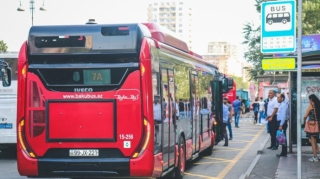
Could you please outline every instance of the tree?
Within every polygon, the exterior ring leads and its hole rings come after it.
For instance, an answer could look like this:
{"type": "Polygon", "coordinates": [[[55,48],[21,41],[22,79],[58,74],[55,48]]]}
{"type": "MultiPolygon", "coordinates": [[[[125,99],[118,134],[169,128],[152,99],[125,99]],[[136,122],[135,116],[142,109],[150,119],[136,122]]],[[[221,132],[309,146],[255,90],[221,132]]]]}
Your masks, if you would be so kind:
{"type": "Polygon", "coordinates": [[[319,22],[320,14],[320,0],[308,0],[303,2],[303,6],[302,21],[303,22],[302,29],[302,33],[303,35],[314,34],[320,33],[320,20],[319,22]]]}
{"type": "Polygon", "coordinates": [[[0,40],[0,53],[8,52],[7,51],[8,47],[6,43],[5,44],[3,40],[0,40]]]}
{"type": "MultiPolygon", "coordinates": [[[[244,40],[243,44],[247,45],[248,49],[244,55],[245,59],[252,64],[252,68],[250,67],[243,67],[248,72],[248,76],[249,80],[257,81],[257,76],[265,73],[261,66],[261,61],[264,57],[262,53],[260,52],[261,26],[255,27],[255,24],[248,22],[244,25],[243,31],[245,42],[244,40]]],[[[303,15],[302,19],[303,29],[303,35],[313,34],[320,33],[320,10],[319,12],[320,6],[320,0],[309,0],[303,2],[303,15]]],[[[260,13],[261,11],[261,4],[265,0],[255,0],[255,7],[257,12],[260,13]]]]}
{"type": "Polygon", "coordinates": [[[248,83],[247,82],[243,82],[242,77],[238,77],[232,76],[233,79],[236,84],[236,88],[239,89],[248,89],[248,83]]]}

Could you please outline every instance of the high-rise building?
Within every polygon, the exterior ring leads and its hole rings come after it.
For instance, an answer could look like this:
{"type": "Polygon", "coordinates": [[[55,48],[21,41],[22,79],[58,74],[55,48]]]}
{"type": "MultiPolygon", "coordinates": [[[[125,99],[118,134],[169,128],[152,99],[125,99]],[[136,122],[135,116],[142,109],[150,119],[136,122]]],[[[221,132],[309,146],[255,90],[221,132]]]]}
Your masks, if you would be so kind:
{"type": "Polygon", "coordinates": [[[243,59],[240,55],[238,46],[232,44],[227,42],[209,42],[207,52],[204,56],[203,54],[203,59],[219,67],[219,71],[222,73],[229,75],[245,78],[244,76],[246,76],[245,72],[246,72],[243,68],[247,66],[247,62],[246,64],[243,59]]]}
{"type": "Polygon", "coordinates": [[[192,9],[189,3],[182,0],[168,0],[166,1],[160,0],[156,1],[152,1],[149,5],[148,10],[148,22],[154,22],[159,24],[174,32],[179,35],[181,39],[185,41],[188,45],[189,49],[192,49],[192,9]]]}

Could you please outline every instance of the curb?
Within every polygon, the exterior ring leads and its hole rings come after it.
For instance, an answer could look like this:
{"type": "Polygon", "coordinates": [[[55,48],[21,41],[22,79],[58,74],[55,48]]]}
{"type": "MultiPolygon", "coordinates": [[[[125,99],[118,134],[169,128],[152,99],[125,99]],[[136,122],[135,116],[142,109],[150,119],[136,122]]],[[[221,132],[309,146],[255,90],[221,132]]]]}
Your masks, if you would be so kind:
{"type": "Polygon", "coordinates": [[[260,142],[260,146],[257,152],[257,155],[247,170],[246,173],[241,175],[239,179],[246,179],[251,173],[253,169],[259,160],[263,152],[263,150],[266,144],[269,140],[270,139],[270,135],[268,134],[264,141],[261,144],[260,142]]]}

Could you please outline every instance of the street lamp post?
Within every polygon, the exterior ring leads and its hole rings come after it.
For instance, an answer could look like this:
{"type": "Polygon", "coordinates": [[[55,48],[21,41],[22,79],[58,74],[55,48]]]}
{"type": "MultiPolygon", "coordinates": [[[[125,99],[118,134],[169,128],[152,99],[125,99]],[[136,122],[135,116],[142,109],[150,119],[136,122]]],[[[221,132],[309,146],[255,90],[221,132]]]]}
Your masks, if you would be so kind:
{"type": "MultiPolygon", "coordinates": [[[[33,26],[34,17],[35,5],[34,7],[35,1],[33,0],[31,0],[29,1],[31,14],[32,26],[33,26]]],[[[17,11],[24,11],[26,10],[22,7],[21,2],[20,0],[20,5],[17,9],[17,11]]],[[[46,11],[45,7],[44,6],[44,0],[43,0],[43,4],[40,8],[39,10],[42,11],[46,11]]]]}

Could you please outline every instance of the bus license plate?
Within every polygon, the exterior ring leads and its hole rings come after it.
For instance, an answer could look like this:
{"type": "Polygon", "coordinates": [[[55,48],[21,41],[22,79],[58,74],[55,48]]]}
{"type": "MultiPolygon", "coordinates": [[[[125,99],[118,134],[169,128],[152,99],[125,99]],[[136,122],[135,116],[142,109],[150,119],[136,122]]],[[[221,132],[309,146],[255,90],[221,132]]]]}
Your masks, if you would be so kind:
{"type": "Polygon", "coordinates": [[[99,156],[99,150],[91,149],[84,150],[82,149],[70,149],[69,151],[69,155],[72,156],[99,156]]]}
{"type": "Polygon", "coordinates": [[[0,129],[12,129],[13,128],[13,124],[11,123],[0,123],[0,129]]]}

